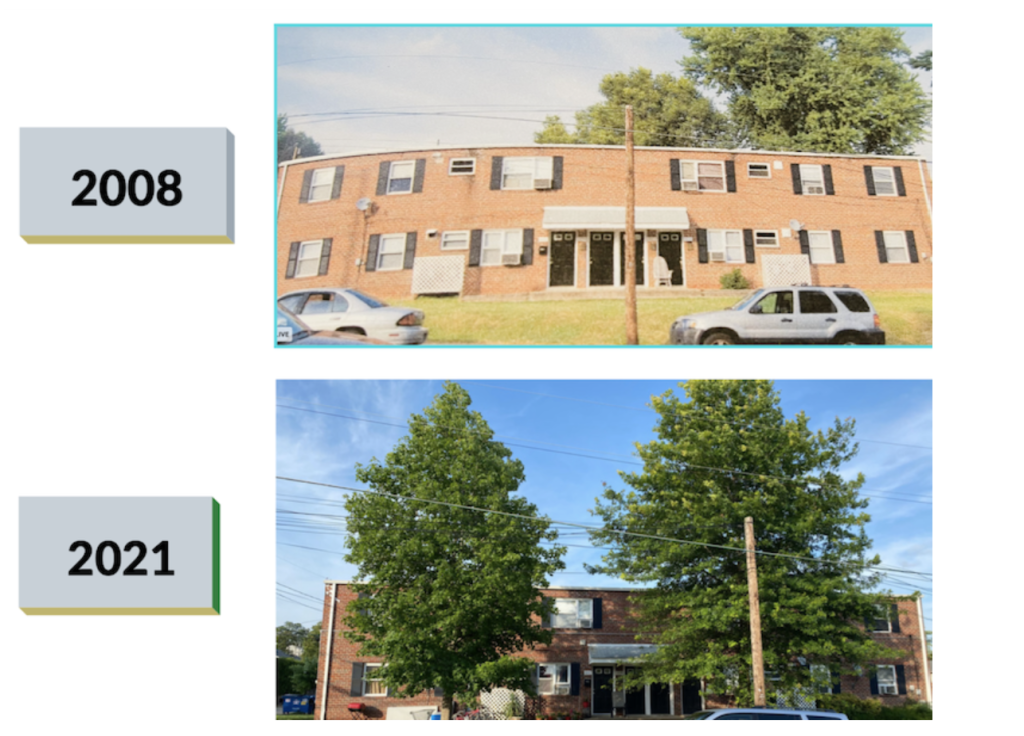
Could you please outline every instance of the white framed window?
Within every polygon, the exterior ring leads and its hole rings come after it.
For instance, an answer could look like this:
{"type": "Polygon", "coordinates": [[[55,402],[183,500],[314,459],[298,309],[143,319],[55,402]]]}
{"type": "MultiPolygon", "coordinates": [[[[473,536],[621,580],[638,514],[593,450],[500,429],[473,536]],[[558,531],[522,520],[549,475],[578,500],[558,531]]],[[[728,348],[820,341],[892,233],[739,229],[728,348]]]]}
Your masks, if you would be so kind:
{"type": "Polygon", "coordinates": [[[773,230],[754,230],[754,242],[756,247],[769,247],[776,248],[780,247],[778,232],[773,230]]]}
{"type": "Polygon", "coordinates": [[[821,664],[811,664],[810,667],[811,678],[814,690],[819,693],[831,693],[833,686],[830,669],[827,665],[821,664]]]}
{"type": "Polygon", "coordinates": [[[391,161],[387,189],[387,194],[392,194],[411,193],[413,186],[413,180],[415,172],[415,161],[391,161]]]}
{"type": "Polygon", "coordinates": [[[482,235],[481,266],[516,265],[520,263],[523,240],[523,230],[485,230],[482,235]]]}
{"type": "Polygon", "coordinates": [[[449,162],[449,175],[471,175],[475,173],[475,168],[476,158],[452,158],[449,162]]]}
{"type": "Polygon", "coordinates": [[[745,262],[742,231],[738,230],[708,230],[707,235],[709,262],[741,263],[745,262]]]}
{"type": "Polygon", "coordinates": [[[910,261],[905,232],[901,231],[884,231],[883,234],[885,245],[887,262],[892,263],[909,263],[910,261]]]}
{"type": "Polygon", "coordinates": [[[569,664],[557,663],[538,664],[538,694],[543,695],[568,695],[571,690],[571,668],[569,664]]]}
{"type": "Polygon", "coordinates": [[[314,241],[307,241],[300,243],[298,257],[295,272],[295,277],[317,276],[319,272],[319,265],[323,243],[322,239],[314,241]]]}
{"type": "Polygon", "coordinates": [[[593,599],[571,599],[559,598],[554,600],[554,610],[551,620],[551,628],[593,628],[593,599]]]}
{"type": "Polygon", "coordinates": [[[336,167],[332,167],[313,170],[307,202],[325,201],[330,199],[332,193],[336,167]]]}
{"type": "Polygon", "coordinates": [[[363,681],[362,696],[367,697],[385,697],[388,693],[387,689],[380,675],[383,664],[365,664],[363,672],[363,681]]]}
{"type": "Polygon", "coordinates": [[[747,173],[749,178],[771,178],[771,168],[769,164],[765,162],[748,162],[747,167],[747,173]]]}
{"type": "Polygon", "coordinates": [[[681,189],[685,190],[714,191],[726,191],[725,167],[723,162],[692,161],[684,161],[679,161],[681,189]]]}
{"type": "Polygon", "coordinates": [[[893,629],[892,622],[890,617],[891,613],[891,607],[884,604],[880,604],[876,606],[876,614],[874,618],[870,620],[872,633],[892,633],[893,629]]]}
{"type": "Polygon", "coordinates": [[[399,270],[403,268],[406,239],[406,233],[381,235],[379,242],[376,270],[380,271],[393,270],[399,270]]]}
{"type": "Polygon", "coordinates": [[[898,194],[894,170],[892,167],[878,167],[872,166],[872,174],[876,196],[897,196],[898,194]]]}
{"type": "Polygon", "coordinates": [[[879,694],[898,695],[898,685],[896,673],[896,669],[894,665],[878,665],[876,675],[879,694]]]}
{"type": "Polygon", "coordinates": [[[442,234],[440,250],[445,251],[466,250],[469,248],[470,236],[470,231],[447,231],[442,234]]]}
{"type": "Polygon", "coordinates": [[[502,170],[501,189],[507,190],[550,189],[553,184],[553,157],[507,157],[502,160],[502,170]]]}
{"type": "Polygon", "coordinates": [[[827,231],[809,231],[808,235],[810,259],[811,263],[816,264],[835,264],[835,255],[831,232],[827,231]]]}
{"type": "Polygon", "coordinates": [[[821,165],[800,164],[799,167],[802,193],[806,195],[826,195],[823,170],[821,165]]]}

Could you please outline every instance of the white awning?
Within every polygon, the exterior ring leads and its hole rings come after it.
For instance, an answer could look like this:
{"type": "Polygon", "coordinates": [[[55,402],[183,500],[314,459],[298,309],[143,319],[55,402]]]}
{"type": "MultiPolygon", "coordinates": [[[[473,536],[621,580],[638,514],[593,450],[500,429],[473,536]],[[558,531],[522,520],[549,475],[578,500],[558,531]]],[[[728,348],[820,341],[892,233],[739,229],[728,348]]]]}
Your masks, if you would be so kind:
{"type": "MultiPolygon", "coordinates": [[[[548,230],[571,229],[599,230],[604,229],[625,230],[625,207],[584,207],[544,207],[543,227],[548,230]]],[[[682,207],[635,207],[635,221],[637,229],[690,229],[690,224],[686,209],[682,207]]]]}
{"type": "Polygon", "coordinates": [[[591,664],[613,664],[619,662],[629,662],[636,661],[645,655],[650,654],[657,650],[657,645],[647,644],[588,644],[589,660],[591,664]]]}

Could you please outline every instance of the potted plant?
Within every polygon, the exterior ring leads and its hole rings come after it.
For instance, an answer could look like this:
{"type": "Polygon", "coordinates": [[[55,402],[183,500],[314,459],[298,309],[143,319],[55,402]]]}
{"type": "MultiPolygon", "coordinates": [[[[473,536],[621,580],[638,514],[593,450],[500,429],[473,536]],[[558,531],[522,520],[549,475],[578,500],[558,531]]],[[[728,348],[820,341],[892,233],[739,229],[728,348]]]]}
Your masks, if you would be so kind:
{"type": "Polygon", "coordinates": [[[517,697],[513,696],[507,702],[504,709],[504,715],[506,720],[522,720],[523,714],[523,709],[517,697]]]}

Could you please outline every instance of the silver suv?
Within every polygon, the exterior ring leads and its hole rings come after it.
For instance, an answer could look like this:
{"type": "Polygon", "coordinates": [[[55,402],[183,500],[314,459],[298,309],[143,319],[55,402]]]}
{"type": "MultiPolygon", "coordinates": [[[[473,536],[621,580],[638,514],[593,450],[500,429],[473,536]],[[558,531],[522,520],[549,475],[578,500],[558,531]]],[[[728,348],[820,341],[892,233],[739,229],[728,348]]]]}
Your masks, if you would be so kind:
{"type": "Polygon", "coordinates": [[[865,294],[854,287],[793,286],[759,289],[729,309],[683,316],[674,321],[670,331],[670,344],[685,345],[728,345],[744,343],[766,343],[885,344],[885,333],[880,327],[879,317],[865,294]]]}
{"type": "Polygon", "coordinates": [[[683,720],[849,720],[845,714],[826,710],[803,710],[783,708],[736,708],[728,709],[704,710],[685,716],[683,720]]]}

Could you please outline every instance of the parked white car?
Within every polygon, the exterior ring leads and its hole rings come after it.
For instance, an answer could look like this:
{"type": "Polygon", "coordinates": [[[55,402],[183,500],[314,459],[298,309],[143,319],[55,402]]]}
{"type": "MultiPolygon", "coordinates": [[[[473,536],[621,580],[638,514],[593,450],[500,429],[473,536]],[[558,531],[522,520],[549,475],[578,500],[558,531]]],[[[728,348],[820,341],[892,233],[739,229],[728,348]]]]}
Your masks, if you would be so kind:
{"type": "Polygon", "coordinates": [[[704,710],[685,716],[683,720],[849,720],[845,714],[827,710],[805,710],[781,708],[734,708],[726,709],[704,710]]]}
{"type": "Polygon", "coordinates": [[[297,316],[314,330],[354,333],[394,344],[421,344],[427,339],[428,331],[423,325],[424,313],[415,309],[389,306],[385,303],[353,289],[325,288],[291,292],[280,297],[278,303],[297,316]]]}
{"type": "Polygon", "coordinates": [[[881,327],[878,315],[865,293],[852,287],[828,287],[796,285],[788,287],[759,289],[729,309],[682,316],[672,324],[669,340],[672,345],[708,345],[810,343],[852,344],[885,344],[885,334],[881,327]]]}

